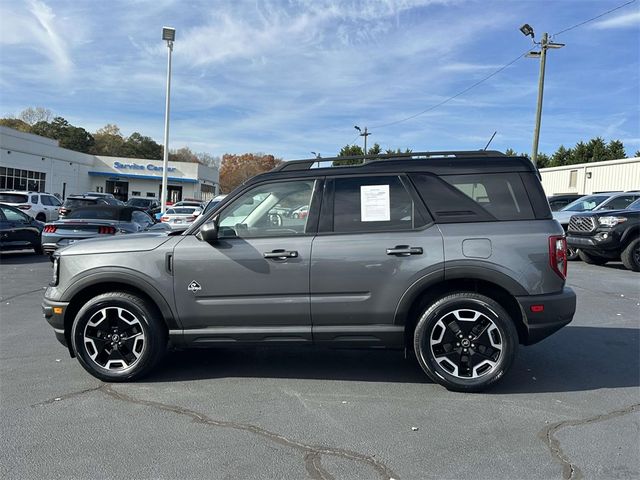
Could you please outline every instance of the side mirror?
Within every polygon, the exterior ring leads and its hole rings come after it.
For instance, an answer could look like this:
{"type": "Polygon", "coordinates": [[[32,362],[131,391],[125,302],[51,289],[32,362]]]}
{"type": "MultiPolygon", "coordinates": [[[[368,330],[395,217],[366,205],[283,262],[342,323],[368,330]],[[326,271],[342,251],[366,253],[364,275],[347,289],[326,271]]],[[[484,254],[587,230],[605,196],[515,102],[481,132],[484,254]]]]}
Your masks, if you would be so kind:
{"type": "Polygon", "coordinates": [[[215,220],[204,224],[200,229],[200,230],[196,236],[199,240],[204,241],[208,243],[213,243],[217,242],[218,238],[218,230],[215,220]]]}

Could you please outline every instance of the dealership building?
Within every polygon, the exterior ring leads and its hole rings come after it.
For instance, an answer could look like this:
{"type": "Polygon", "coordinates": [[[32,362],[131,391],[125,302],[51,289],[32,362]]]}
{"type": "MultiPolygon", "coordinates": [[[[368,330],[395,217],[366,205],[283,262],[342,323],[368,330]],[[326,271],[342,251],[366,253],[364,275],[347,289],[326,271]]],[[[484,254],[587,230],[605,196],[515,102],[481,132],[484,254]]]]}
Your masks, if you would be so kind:
{"type": "MultiPolygon", "coordinates": [[[[124,201],[133,196],[160,198],[163,170],[163,161],[155,160],[99,156],[81,153],[59,147],[58,141],[0,126],[0,189],[10,189],[54,193],[65,199],[67,195],[91,192],[112,193],[118,198],[124,201]]],[[[219,193],[219,175],[217,169],[197,163],[169,162],[168,171],[168,200],[173,202],[186,199],[209,200],[219,193]]]]}

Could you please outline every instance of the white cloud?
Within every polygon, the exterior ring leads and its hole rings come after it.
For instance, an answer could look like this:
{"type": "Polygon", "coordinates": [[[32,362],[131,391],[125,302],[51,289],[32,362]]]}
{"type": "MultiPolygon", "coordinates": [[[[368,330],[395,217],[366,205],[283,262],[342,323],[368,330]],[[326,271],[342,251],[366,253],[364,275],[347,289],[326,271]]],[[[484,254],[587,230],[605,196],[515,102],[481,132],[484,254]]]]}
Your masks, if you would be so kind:
{"type": "Polygon", "coordinates": [[[632,27],[636,27],[640,26],[640,11],[637,10],[632,12],[627,13],[613,17],[597,22],[592,25],[592,28],[601,29],[614,29],[632,27]]]}

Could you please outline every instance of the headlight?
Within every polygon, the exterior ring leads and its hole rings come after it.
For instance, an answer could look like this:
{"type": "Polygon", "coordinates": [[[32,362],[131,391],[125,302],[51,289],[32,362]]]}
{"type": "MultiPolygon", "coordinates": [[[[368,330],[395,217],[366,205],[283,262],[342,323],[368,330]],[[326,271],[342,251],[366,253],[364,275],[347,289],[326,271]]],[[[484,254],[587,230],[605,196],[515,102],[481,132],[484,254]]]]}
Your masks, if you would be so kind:
{"type": "Polygon", "coordinates": [[[605,216],[607,217],[600,217],[598,220],[600,225],[611,227],[612,227],[627,220],[627,218],[623,217],[605,216]]]}
{"type": "Polygon", "coordinates": [[[52,281],[49,286],[57,286],[59,278],[59,271],[60,257],[56,255],[55,257],[54,255],[53,268],[52,281]]]}

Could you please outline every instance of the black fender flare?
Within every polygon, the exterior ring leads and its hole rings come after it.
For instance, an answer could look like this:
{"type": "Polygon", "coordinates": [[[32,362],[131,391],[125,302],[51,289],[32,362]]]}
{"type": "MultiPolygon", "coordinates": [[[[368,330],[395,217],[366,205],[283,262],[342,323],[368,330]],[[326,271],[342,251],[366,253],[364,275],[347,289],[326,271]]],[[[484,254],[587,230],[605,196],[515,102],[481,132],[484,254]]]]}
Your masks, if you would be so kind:
{"type": "Polygon", "coordinates": [[[137,271],[121,267],[110,267],[101,267],[89,270],[74,278],[71,284],[60,296],[60,301],[71,302],[77,294],[93,286],[102,284],[115,283],[131,286],[145,293],[153,301],[160,311],[164,319],[168,329],[181,329],[178,318],[175,314],[168,301],[154,285],[152,279],[137,271]]]}

